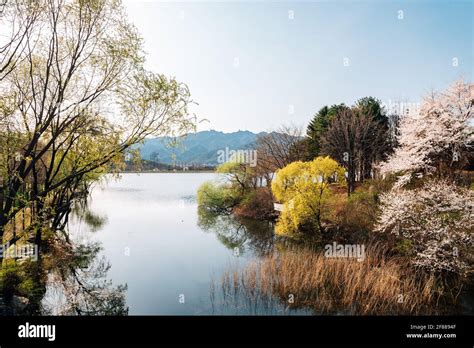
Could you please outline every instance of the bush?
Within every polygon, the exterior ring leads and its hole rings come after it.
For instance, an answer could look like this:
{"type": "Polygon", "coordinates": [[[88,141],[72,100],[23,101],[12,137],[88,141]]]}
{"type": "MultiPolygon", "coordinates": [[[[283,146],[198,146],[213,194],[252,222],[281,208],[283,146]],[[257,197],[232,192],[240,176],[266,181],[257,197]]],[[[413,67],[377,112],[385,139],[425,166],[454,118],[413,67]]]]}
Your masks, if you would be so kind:
{"type": "Polygon", "coordinates": [[[249,218],[261,220],[271,220],[276,217],[273,205],[273,199],[272,195],[270,191],[267,187],[260,187],[248,193],[243,199],[240,203],[235,209],[235,214],[239,216],[249,218]]]}
{"type": "Polygon", "coordinates": [[[232,188],[225,185],[220,185],[209,181],[202,184],[199,188],[197,193],[197,197],[198,205],[202,208],[206,209],[214,213],[230,213],[234,207],[238,204],[240,200],[238,195],[236,193],[232,188]]]}
{"type": "Polygon", "coordinates": [[[12,296],[16,294],[18,287],[22,280],[17,266],[15,265],[4,265],[0,272],[0,284],[3,294],[8,301],[12,296]]]}
{"type": "Polygon", "coordinates": [[[10,262],[4,264],[2,269],[0,269],[0,287],[6,299],[11,299],[14,295],[28,298],[29,299],[37,297],[39,302],[43,298],[46,290],[45,286],[47,274],[46,274],[37,261],[27,260],[23,260],[19,261],[10,262]]]}
{"type": "Polygon", "coordinates": [[[334,193],[330,201],[330,213],[327,218],[328,230],[336,230],[340,237],[346,241],[355,241],[368,238],[373,229],[380,211],[379,206],[380,201],[379,197],[381,193],[389,190],[392,184],[390,182],[379,180],[369,180],[356,188],[349,198],[342,192],[334,193]]]}

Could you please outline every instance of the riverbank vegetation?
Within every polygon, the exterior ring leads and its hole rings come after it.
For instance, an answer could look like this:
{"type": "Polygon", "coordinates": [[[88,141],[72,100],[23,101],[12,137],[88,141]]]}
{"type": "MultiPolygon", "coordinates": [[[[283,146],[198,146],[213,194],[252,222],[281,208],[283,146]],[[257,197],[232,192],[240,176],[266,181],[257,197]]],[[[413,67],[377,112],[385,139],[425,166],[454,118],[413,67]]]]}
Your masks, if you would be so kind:
{"type": "MultiPolygon", "coordinates": [[[[194,118],[188,114],[188,106],[192,101],[187,86],[171,78],[146,70],[141,38],[135,27],[128,22],[120,1],[81,1],[67,0],[41,1],[8,1],[1,5],[0,22],[3,31],[0,46],[0,242],[11,249],[17,244],[32,243],[38,248],[39,263],[46,262],[43,254],[49,252],[51,244],[62,244],[64,249],[72,247],[65,227],[75,205],[87,197],[91,186],[106,174],[123,169],[125,161],[135,158],[133,147],[149,136],[180,135],[194,129],[194,118]]],[[[12,271],[19,267],[9,267],[7,272],[2,272],[2,281],[12,285],[12,271]]],[[[44,277],[37,276],[37,288],[44,290],[44,277]]],[[[3,291],[12,292],[13,286],[2,286],[3,291]]],[[[27,276],[27,272],[18,271],[18,277],[27,276]]],[[[7,261],[2,253],[2,269],[7,261]]],[[[25,279],[18,280],[20,285],[25,283],[25,279]]]]}
{"type": "Polygon", "coordinates": [[[342,260],[326,258],[323,254],[305,248],[291,249],[269,255],[243,269],[229,270],[221,279],[221,287],[230,294],[234,293],[255,301],[270,301],[274,296],[291,308],[309,308],[318,313],[337,313],[349,315],[359,314],[368,315],[393,314],[439,314],[443,311],[440,301],[451,301],[457,294],[437,280],[433,274],[411,270],[406,260],[387,256],[385,251],[379,244],[368,247],[365,259],[360,262],[354,259],[342,260]]]}
{"type": "MultiPolygon", "coordinates": [[[[271,255],[238,274],[233,283],[242,285],[248,295],[258,290],[285,300],[291,294],[299,305],[308,305],[319,311],[335,310],[349,313],[376,314],[410,314],[444,312],[447,305],[453,311],[458,302],[458,295],[463,289],[472,288],[473,262],[473,151],[474,85],[458,80],[442,92],[432,92],[419,106],[401,114],[388,114],[379,100],[371,97],[361,99],[350,107],[343,104],[322,108],[310,122],[305,137],[294,136],[292,142],[272,142],[273,146],[285,151],[271,151],[271,157],[280,157],[281,153],[295,155],[289,160],[285,155],[271,167],[266,166],[269,151],[263,151],[266,165],[252,167],[234,158],[234,164],[225,164],[220,168],[239,168],[239,180],[227,180],[216,186],[209,183],[201,187],[198,199],[201,209],[219,212],[220,198],[230,196],[224,213],[240,214],[250,202],[246,197],[259,190],[265,190],[266,194],[250,203],[254,212],[260,202],[266,209],[276,202],[279,214],[257,214],[255,218],[276,219],[276,240],[294,240],[305,246],[297,250],[278,249],[271,255]],[[323,248],[333,243],[365,246],[365,261],[359,262],[348,256],[337,259],[326,258],[323,248]],[[255,278],[250,287],[248,277],[255,278]]],[[[287,139],[290,132],[284,132],[281,137],[287,139]]],[[[258,143],[256,149],[258,156],[260,148],[258,143]]]]}

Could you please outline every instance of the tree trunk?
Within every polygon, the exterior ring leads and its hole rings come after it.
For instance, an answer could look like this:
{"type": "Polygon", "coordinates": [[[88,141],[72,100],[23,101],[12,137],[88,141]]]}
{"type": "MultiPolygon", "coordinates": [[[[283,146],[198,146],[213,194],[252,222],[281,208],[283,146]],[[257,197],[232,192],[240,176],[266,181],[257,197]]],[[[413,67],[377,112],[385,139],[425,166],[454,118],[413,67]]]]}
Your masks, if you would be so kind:
{"type": "Polygon", "coordinates": [[[6,224],[6,219],[4,211],[4,193],[3,178],[4,177],[0,176],[0,244],[2,244],[3,240],[4,229],[6,224]]]}

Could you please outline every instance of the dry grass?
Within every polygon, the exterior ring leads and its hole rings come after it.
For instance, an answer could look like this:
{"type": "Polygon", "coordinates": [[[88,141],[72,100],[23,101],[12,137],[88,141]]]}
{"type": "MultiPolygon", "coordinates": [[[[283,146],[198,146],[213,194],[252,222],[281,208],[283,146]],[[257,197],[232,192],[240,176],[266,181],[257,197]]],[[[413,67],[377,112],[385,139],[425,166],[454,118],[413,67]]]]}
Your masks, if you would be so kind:
{"type": "Polygon", "coordinates": [[[24,242],[30,237],[29,233],[24,232],[31,232],[34,227],[31,214],[31,208],[27,207],[16,213],[15,217],[8,223],[6,224],[3,238],[5,243],[10,240],[15,236],[20,237],[20,241],[24,242]]]}
{"type": "Polygon", "coordinates": [[[223,292],[229,294],[241,292],[249,299],[265,298],[269,299],[277,297],[282,301],[287,302],[289,307],[309,307],[320,313],[336,313],[369,315],[410,314],[437,314],[438,302],[443,291],[434,276],[415,271],[400,259],[388,258],[375,246],[369,246],[364,261],[359,262],[355,259],[333,259],[324,257],[323,253],[309,250],[288,251],[270,256],[249,265],[242,271],[232,270],[224,275],[222,281],[223,292]],[[289,295],[294,295],[294,303],[288,303],[289,295]]]}

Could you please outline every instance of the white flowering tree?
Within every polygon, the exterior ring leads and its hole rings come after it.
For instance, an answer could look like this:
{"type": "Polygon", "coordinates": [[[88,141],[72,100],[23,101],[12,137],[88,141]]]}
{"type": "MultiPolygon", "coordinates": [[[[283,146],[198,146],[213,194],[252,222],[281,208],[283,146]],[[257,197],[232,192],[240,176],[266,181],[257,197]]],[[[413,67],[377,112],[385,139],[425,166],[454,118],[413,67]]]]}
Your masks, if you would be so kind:
{"type": "Polygon", "coordinates": [[[425,98],[418,112],[412,112],[401,119],[398,140],[399,145],[385,163],[380,164],[381,173],[394,173],[398,175],[398,180],[390,192],[381,195],[381,214],[376,227],[376,231],[396,234],[411,241],[414,255],[413,263],[417,266],[436,271],[448,271],[462,274],[470,271],[469,258],[472,252],[473,213],[474,191],[456,185],[447,179],[438,179],[442,177],[450,177],[444,174],[464,168],[470,159],[474,142],[473,131],[474,103],[474,85],[458,80],[442,93],[435,93],[425,98]],[[438,172],[437,180],[434,176],[417,189],[408,190],[405,185],[415,176],[419,177],[438,172]]]}
{"type": "Polygon", "coordinates": [[[403,174],[399,181],[400,187],[415,174],[431,173],[443,166],[453,169],[463,167],[466,163],[474,141],[473,130],[474,104],[474,85],[458,80],[442,93],[435,93],[424,99],[419,111],[410,113],[401,119],[398,140],[399,145],[389,159],[380,166],[382,174],[393,173],[403,174]]]}
{"type": "Polygon", "coordinates": [[[472,252],[473,245],[472,234],[474,226],[473,212],[474,202],[474,191],[457,186],[444,180],[439,181],[427,181],[424,186],[414,190],[396,189],[381,195],[381,202],[382,212],[375,231],[392,233],[411,240],[414,254],[413,263],[418,266],[435,271],[448,271],[463,274],[469,271],[469,258],[472,252]]]}

